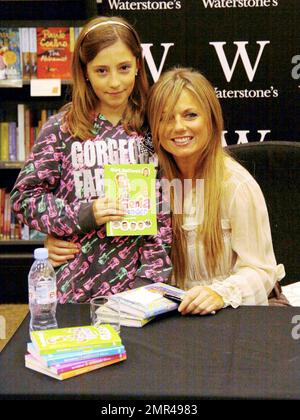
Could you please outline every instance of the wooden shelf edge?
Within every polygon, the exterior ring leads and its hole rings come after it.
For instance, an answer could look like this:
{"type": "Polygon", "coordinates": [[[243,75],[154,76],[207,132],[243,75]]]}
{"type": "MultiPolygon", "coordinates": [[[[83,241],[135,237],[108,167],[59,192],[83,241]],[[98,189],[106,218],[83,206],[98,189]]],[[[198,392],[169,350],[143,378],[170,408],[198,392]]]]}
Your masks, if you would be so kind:
{"type": "Polygon", "coordinates": [[[24,166],[24,162],[18,161],[0,161],[0,169],[20,169],[24,166]]]}
{"type": "Polygon", "coordinates": [[[11,239],[11,240],[6,239],[8,240],[1,239],[0,242],[0,246],[6,245],[9,246],[22,245],[26,246],[39,245],[43,245],[43,240],[15,240],[11,239]]]}

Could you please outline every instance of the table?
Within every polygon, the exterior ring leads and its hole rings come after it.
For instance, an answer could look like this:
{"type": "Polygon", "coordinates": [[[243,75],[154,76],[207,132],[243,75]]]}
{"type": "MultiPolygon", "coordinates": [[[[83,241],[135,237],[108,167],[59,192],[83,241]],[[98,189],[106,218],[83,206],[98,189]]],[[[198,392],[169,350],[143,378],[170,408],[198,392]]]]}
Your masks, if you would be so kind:
{"type": "MultiPolygon", "coordinates": [[[[300,340],[300,321],[299,308],[267,307],[241,307],[237,309],[226,308],[213,316],[182,316],[176,312],[163,315],[142,328],[130,328],[122,327],[122,339],[127,351],[128,358],[125,362],[107,367],[73,378],[61,382],[28,369],[24,367],[24,355],[28,339],[29,317],[26,318],[11,340],[0,355],[0,399],[36,399],[40,398],[55,399],[66,399],[127,400],[164,400],[220,398],[233,398],[296,399],[300,398],[300,340]],[[297,324],[292,323],[293,317],[297,324]]],[[[60,327],[89,324],[89,306],[67,304],[58,306],[57,318],[60,327]]]]}

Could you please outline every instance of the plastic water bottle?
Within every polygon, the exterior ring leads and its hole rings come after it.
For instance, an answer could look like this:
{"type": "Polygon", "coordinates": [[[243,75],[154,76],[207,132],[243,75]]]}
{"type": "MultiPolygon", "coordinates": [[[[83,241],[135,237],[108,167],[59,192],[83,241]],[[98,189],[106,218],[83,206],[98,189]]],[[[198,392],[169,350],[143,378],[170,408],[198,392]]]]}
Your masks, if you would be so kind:
{"type": "Polygon", "coordinates": [[[28,277],[29,299],[29,306],[31,314],[30,327],[30,331],[35,330],[42,330],[54,328],[57,328],[56,314],[57,298],[56,275],[54,270],[48,259],[48,249],[44,248],[39,248],[34,251],[35,260],[31,268],[28,277]]]}

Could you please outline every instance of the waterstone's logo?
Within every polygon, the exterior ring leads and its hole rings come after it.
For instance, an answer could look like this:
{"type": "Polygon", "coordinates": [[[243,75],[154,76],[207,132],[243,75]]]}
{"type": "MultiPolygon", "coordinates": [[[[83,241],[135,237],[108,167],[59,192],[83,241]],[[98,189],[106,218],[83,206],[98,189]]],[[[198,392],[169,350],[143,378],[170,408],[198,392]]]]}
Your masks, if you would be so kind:
{"type": "Polygon", "coordinates": [[[202,0],[203,4],[205,8],[255,8],[270,7],[274,7],[278,6],[279,2],[279,0],[202,0]]]}
{"type": "MultiPolygon", "coordinates": [[[[227,58],[228,49],[233,48],[225,42],[217,41],[219,42],[208,42],[214,48],[217,55],[226,80],[229,83],[233,79],[238,61],[241,60],[247,77],[251,84],[254,80],[255,76],[261,61],[265,49],[271,42],[267,40],[262,41],[255,41],[258,46],[258,51],[256,57],[251,61],[248,54],[247,47],[249,43],[248,41],[239,41],[233,42],[236,50],[233,62],[230,64],[227,58]],[[226,52],[224,51],[226,46],[226,52]]],[[[237,99],[273,98],[277,98],[279,95],[278,89],[273,86],[268,86],[270,87],[259,89],[246,89],[230,90],[217,87],[215,89],[217,97],[221,99],[237,99]]]]}
{"type": "MultiPolygon", "coordinates": [[[[272,130],[264,129],[258,129],[256,133],[254,132],[250,132],[250,130],[235,130],[234,133],[230,133],[230,137],[232,137],[236,140],[234,144],[244,144],[248,143],[252,141],[262,142],[266,140],[266,136],[270,134],[272,130]]],[[[223,130],[222,133],[222,146],[224,147],[228,145],[227,138],[229,135],[227,130],[223,130]]]]}
{"type": "Polygon", "coordinates": [[[174,43],[162,43],[160,44],[163,49],[163,50],[159,65],[157,66],[155,62],[151,51],[152,43],[142,43],[143,55],[146,62],[154,82],[156,82],[159,78],[163,70],[166,59],[170,48],[174,47],[174,43]]]}
{"type": "Polygon", "coordinates": [[[132,11],[143,11],[147,10],[151,11],[166,10],[177,10],[181,9],[182,5],[181,4],[181,0],[174,0],[156,1],[150,0],[144,1],[112,0],[108,0],[109,5],[111,10],[118,10],[123,11],[121,10],[132,11]]]}

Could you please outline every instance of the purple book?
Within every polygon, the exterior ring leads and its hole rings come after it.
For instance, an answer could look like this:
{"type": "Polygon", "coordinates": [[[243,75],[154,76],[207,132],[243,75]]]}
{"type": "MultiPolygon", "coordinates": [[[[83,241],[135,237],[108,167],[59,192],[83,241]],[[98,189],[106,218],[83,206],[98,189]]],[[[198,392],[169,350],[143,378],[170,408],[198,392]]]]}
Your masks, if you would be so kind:
{"type": "Polygon", "coordinates": [[[16,122],[9,122],[8,128],[9,150],[9,161],[17,161],[17,139],[16,132],[17,128],[16,126],[16,122]]]}
{"type": "Polygon", "coordinates": [[[72,362],[60,364],[52,365],[50,369],[54,371],[56,374],[60,374],[67,371],[74,370],[82,368],[96,364],[103,363],[114,360],[120,359],[124,359],[126,356],[126,351],[122,353],[117,355],[99,357],[97,358],[89,359],[76,362],[72,362]]]}

